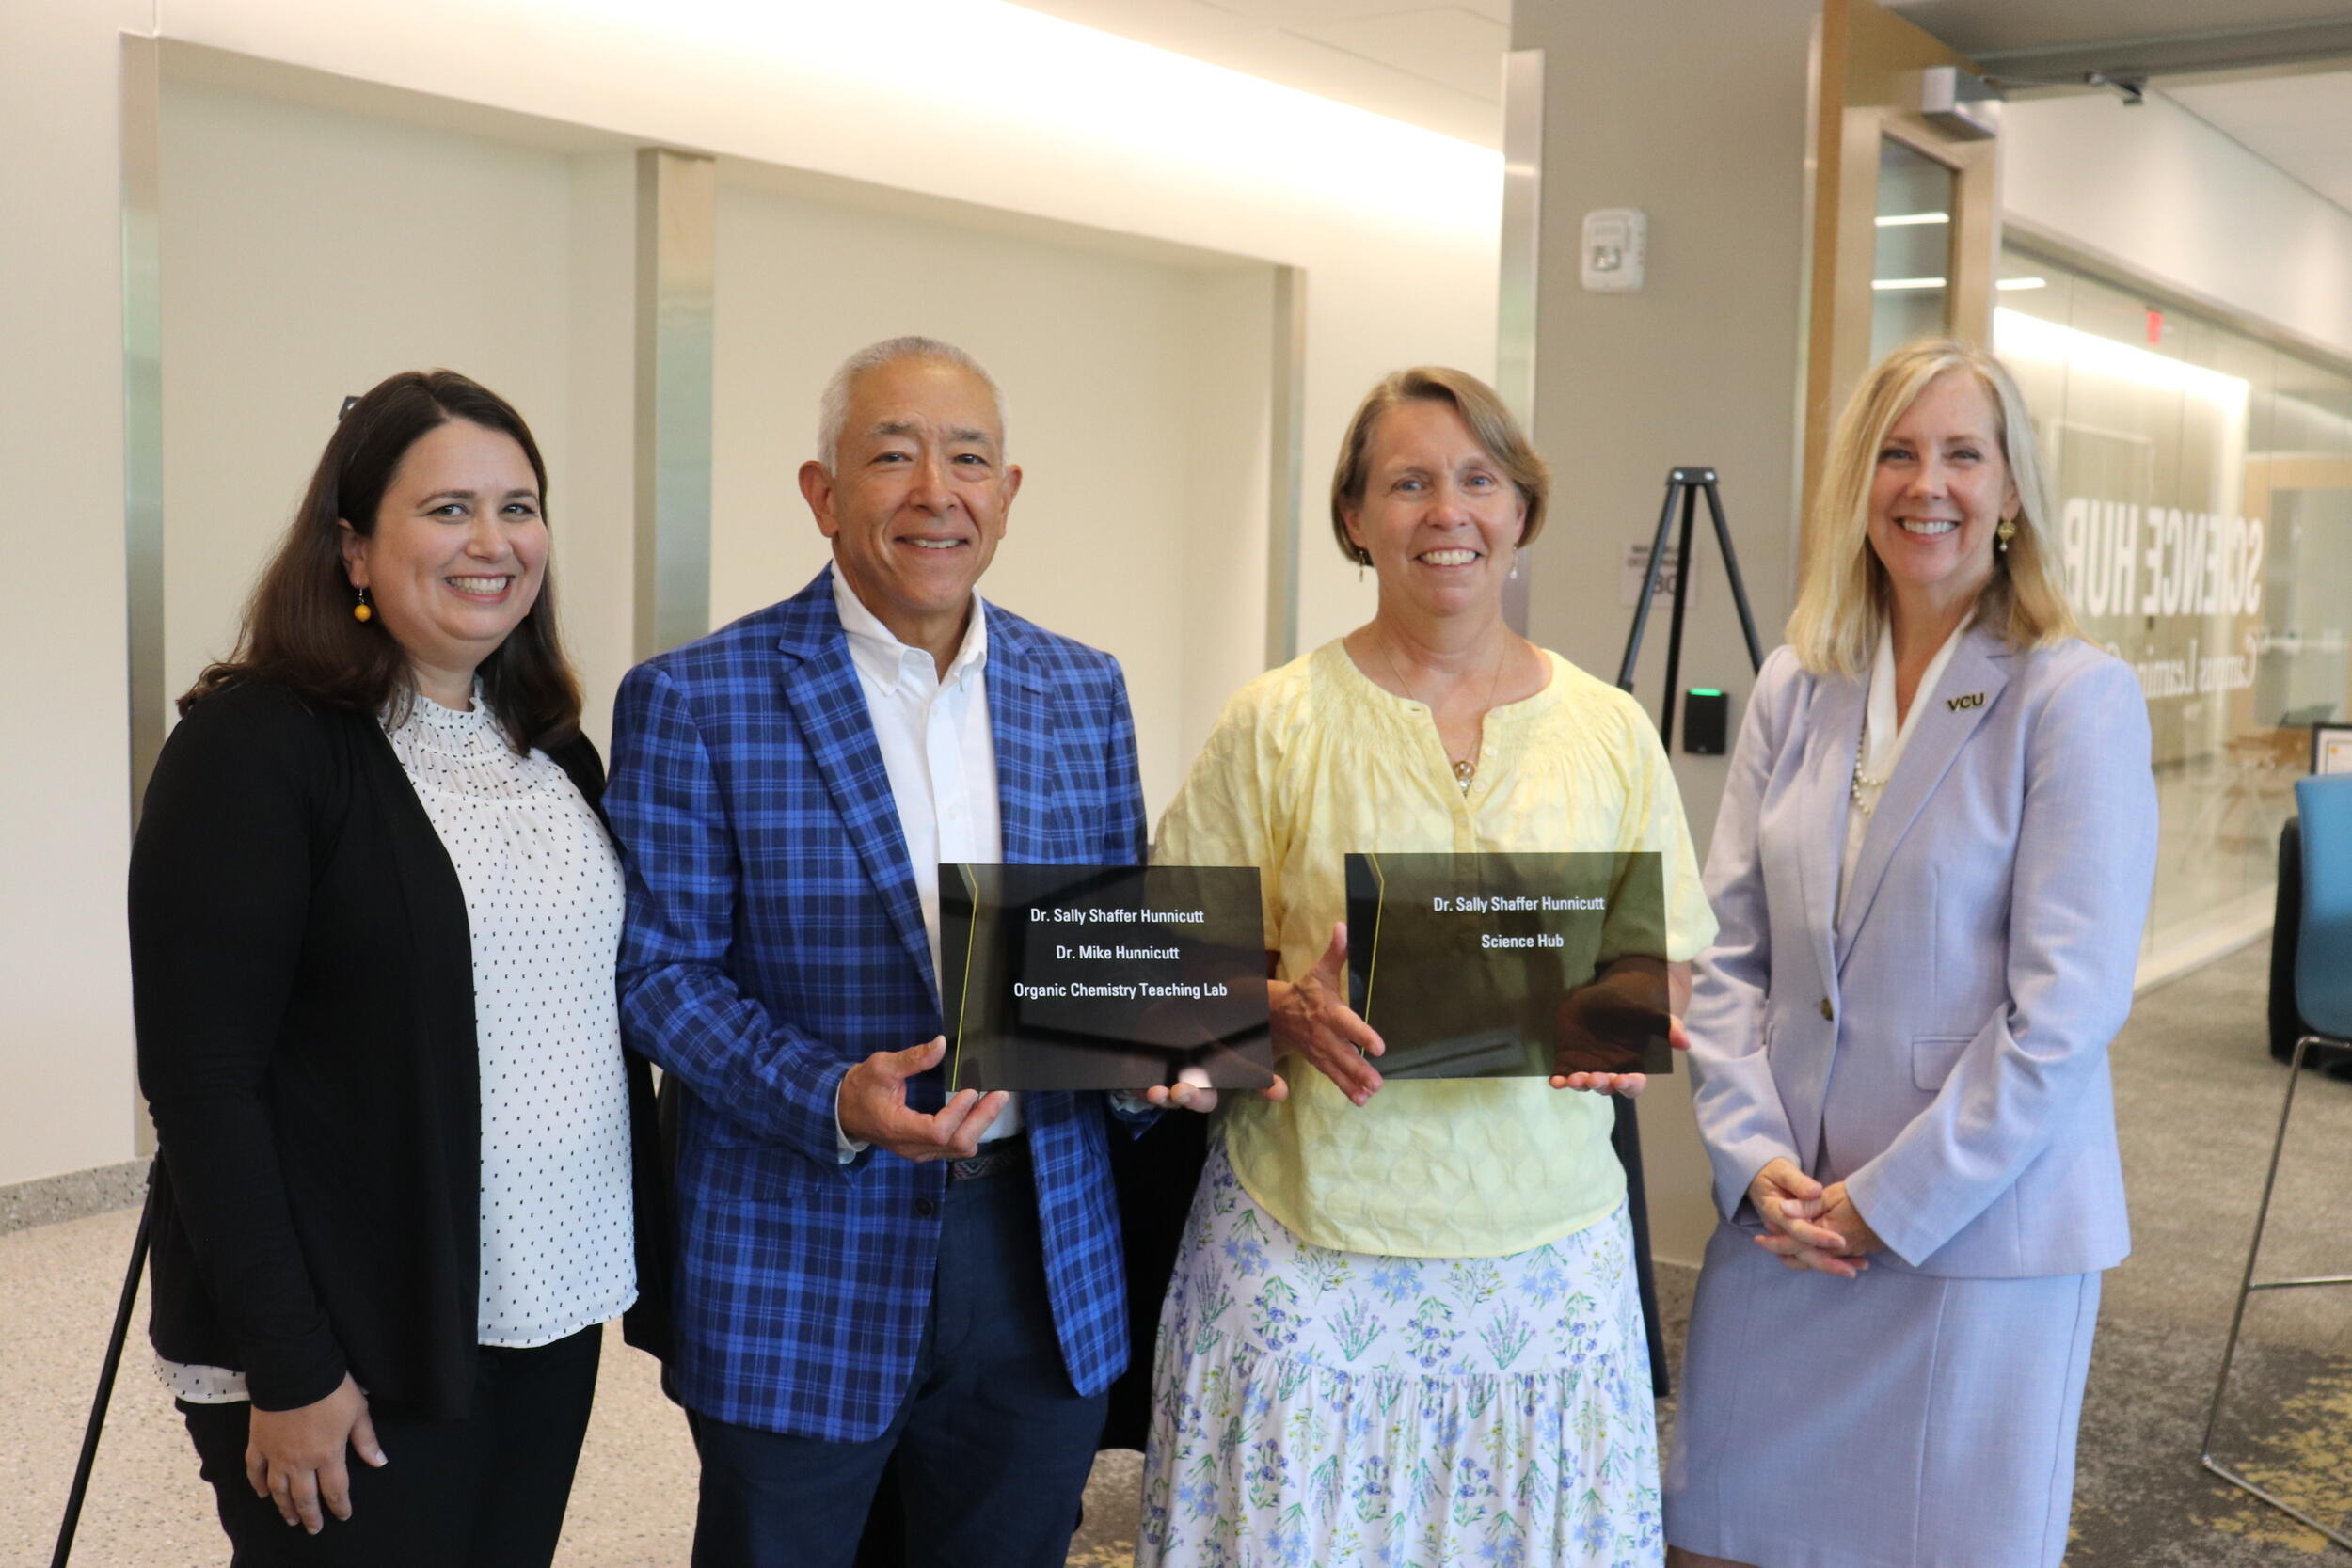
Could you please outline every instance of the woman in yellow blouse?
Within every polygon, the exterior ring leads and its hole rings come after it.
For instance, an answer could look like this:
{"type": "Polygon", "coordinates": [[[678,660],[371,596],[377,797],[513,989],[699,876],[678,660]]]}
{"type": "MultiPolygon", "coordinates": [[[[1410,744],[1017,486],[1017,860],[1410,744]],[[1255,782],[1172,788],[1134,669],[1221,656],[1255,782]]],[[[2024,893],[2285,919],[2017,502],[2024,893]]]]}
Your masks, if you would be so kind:
{"type": "Polygon", "coordinates": [[[1629,697],[1512,633],[1502,617],[1502,586],[1542,525],[1548,472],[1489,388],[1459,371],[1420,367],[1382,380],[1351,421],[1332,484],[1333,527],[1343,554],[1378,574],[1378,611],[1368,625],[1253,682],[1233,697],[1160,827],[1154,858],[1168,863],[1259,865],[1278,969],[1269,992],[1288,1100],[1232,1103],[1195,1201],[1160,1328],[1139,1564],[1612,1564],[1661,1560],[1653,1404],[1625,1193],[1605,1093],[1638,1093],[1639,1075],[1381,1082],[1381,1039],[1346,1006],[1343,858],[1348,852],[1658,851],[1662,859],[1674,996],[1687,995],[1687,963],[1714,935],[1668,764],[1651,724],[1629,697]]]}

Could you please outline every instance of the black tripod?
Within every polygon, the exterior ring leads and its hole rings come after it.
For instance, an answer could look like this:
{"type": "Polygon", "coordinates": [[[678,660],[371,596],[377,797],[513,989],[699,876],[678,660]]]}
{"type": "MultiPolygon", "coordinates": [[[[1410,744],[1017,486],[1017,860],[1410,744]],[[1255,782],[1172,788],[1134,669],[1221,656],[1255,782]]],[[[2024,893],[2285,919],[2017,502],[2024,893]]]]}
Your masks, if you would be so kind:
{"type": "MultiPolygon", "coordinates": [[[[1664,500],[1617,680],[1620,689],[1631,693],[1642,639],[1661,574],[1668,531],[1679,499],[1681,517],[1677,559],[1677,576],[1669,634],[1665,697],[1661,719],[1661,740],[1671,750],[1686,608],[1691,595],[1694,515],[1698,494],[1705,493],[1754,668],[1760,668],[1761,650],[1718,492],[1716,470],[1709,467],[1686,467],[1670,469],[1664,500]]],[[[1613,1097],[1614,1120],[1611,1143],[1628,1177],[1629,1216],[1634,1236],[1637,1282],[1653,1370],[1653,1389],[1661,1398],[1669,1394],[1665,1349],[1652,1263],[1638,1120],[1634,1101],[1613,1097]]]]}
{"type": "Polygon", "coordinates": [[[72,1550],[125,1342],[149,1247],[153,1212],[153,1164],[150,1164],[146,1194],[123,1284],[64,1513],[55,1544],[50,1568],[64,1568],[72,1550]]]}
{"type": "Polygon", "coordinates": [[[1750,605],[1721,502],[1715,468],[1709,467],[1677,467],[1669,471],[1663,503],[1648,559],[1645,576],[1629,631],[1616,684],[1629,694],[1634,690],[1635,672],[1645,625],[1659,583],[1668,531],[1679,499],[1680,524],[1677,554],[1677,573],[1665,671],[1665,692],[1660,722],[1661,741],[1671,752],[1686,610],[1693,578],[1693,528],[1697,498],[1704,492],[1754,671],[1759,669],[1762,656],[1750,605]]]}

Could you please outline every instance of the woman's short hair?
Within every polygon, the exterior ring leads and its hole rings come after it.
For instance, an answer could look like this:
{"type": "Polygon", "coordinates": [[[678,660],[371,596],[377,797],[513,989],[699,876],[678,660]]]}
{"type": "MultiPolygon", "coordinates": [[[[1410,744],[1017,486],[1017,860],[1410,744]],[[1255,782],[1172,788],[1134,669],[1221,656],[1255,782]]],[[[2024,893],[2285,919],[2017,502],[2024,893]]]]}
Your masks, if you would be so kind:
{"type": "Polygon", "coordinates": [[[1798,596],[1786,634],[1802,665],[1811,672],[1861,677],[1867,670],[1891,587],[1868,538],[1869,506],[1879,453],[1889,431],[1934,378],[1951,372],[1968,372],[1985,390],[1995,413],[1995,436],[2019,499],[2015,531],[1975,606],[1974,622],[1997,627],[2011,648],[2047,646],[2082,634],[2054,575],[2048,527],[2056,519],[2030,418],[2017,383],[1996,357],[1981,349],[1950,339],[1928,339],[1898,348],[1868,372],[1849,400],[1830,442],[1825,467],[1810,509],[1798,596]]]}
{"type": "Polygon", "coordinates": [[[1335,538],[1343,556],[1360,565],[1371,563],[1371,557],[1349,538],[1344,514],[1361,505],[1369,477],[1372,436],[1381,415],[1404,402],[1422,401],[1450,404],[1459,414],[1476,440],[1514,485],[1525,505],[1526,516],[1518,543],[1522,547],[1534,542],[1543,526],[1549,479],[1548,465],[1536,452],[1517,419],[1488,385],[1465,372],[1442,366],[1420,366],[1391,372],[1370,390],[1352,418],[1342,443],[1331,487],[1330,516],[1335,538]]]}
{"type": "MultiPolygon", "coordinates": [[[[537,480],[544,516],[548,480],[543,457],[525,421],[505,400],[458,372],[437,370],[393,374],[350,404],[326,443],[292,523],[262,572],[246,608],[234,653],[207,668],[179,702],[180,712],[230,685],[247,679],[269,681],[321,704],[400,720],[416,695],[412,665],[379,617],[363,624],[351,613],[357,599],[342,559],[342,522],[362,537],[373,533],[384,494],[411,447],[428,432],[453,420],[464,420],[510,436],[521,448],[537,480]]],[[[485,701],[517,751],[559,743],[577,734],[581,705],[579,683],[560,645],[551,567],[530,611],[477,671],[485,701]]]]}

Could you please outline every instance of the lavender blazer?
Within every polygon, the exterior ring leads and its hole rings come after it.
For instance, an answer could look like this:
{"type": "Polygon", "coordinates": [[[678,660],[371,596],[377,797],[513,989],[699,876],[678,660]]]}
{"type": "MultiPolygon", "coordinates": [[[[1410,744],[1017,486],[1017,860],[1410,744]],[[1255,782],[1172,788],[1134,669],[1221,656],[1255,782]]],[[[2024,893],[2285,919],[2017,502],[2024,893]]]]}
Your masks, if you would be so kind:
{"type": "Polygon", "coordinates": [[[1775,1155],[1838,1180],[1901,1265],[1936,1275],[2004,1277],[2078,1274],[2114,1266],[2130,1248],[2106,1048],[2127,1014],[2153,871],[2157,824],[2145,701],[2127,665],[2086,641],[2018,653],[1980,626],[1963,636],[1884,789],[1840,909],[1836,890],[1867,684],[1805,673],[1786,646],[1766,660],[1743,722],[1705,876],[1722,934],[1699,962],[1689,1027],[1697,1118],[1713,1164],[1715,1200],[1726,1222],[1755,1224],[1741,1209],[1752,1177],[1775,1155]]]}

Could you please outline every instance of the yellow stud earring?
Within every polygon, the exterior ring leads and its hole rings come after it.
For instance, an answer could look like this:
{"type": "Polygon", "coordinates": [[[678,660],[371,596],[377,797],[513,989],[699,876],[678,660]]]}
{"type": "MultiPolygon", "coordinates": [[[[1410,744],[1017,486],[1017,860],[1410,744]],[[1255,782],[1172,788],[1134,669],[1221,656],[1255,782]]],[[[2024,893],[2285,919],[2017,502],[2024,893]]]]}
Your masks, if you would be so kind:
{"type": "Polygon", "coordinates": [[[358,599],[352,610],[353,619],[364,624],[373,620],[373,612],[369,601],[367,590],[363,587],[357,590],[358,599]]]}

